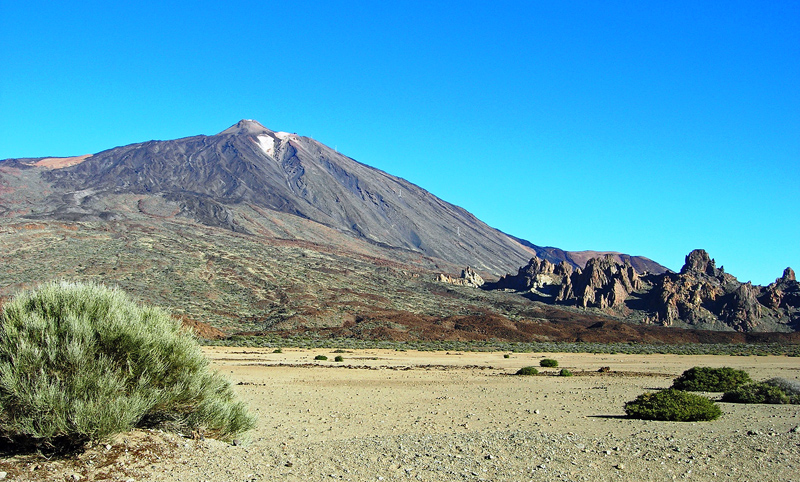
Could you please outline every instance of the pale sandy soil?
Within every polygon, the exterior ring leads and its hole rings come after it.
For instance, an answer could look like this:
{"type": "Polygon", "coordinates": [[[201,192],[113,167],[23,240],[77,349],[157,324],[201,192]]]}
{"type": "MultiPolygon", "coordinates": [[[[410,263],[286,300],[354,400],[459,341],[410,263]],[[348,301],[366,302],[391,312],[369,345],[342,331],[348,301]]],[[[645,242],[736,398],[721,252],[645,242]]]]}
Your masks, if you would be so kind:
{"type": "Polygon", "coordinates": [[[81,163],[93,155],[90,154],[80,156],[61,158],[47,158],[37,161],[34,165],[51,169],[59,169],[76,165],[81,163]]]}
{"type": "MultiPolygon", "coordinates": [[[[718,421],[691,423],[641,421],[624,419],[623,403],[648,390],[670,386],[672,379],[691,366],[729,366],[746,370],[756,380],[778,377],[800,380],[800,358],[652,355],[520,354],[460,352],[443,353],[365,350],[343,353],[344,362],[314,362],[314,355],[324,354],[333,360],[334,351],[284,349],[282,355],[263,349],[206,347],[214,366],[237,384],[236,390],[259,418],[258,426],[243,443],[236,446],[208,439],[198,440],[157,432],[139,431],[121,436],[111,444],[94,447],[75,459],[61,460],[19,456],[0,459],[0,470],[8,472],[7,480],[171,480],[179,481],[466,480],[526,481],[531,480],[675,480],[800,481],[800,418],[798,406],[720,404],[724,414],[718,421]],[[511,377],[520,366],[537,365],[543,357],[554,358],[577,375],[569,378],[551,376],[511,377]],[[614,372],[601,375],[595,371],[606,365],[614,372]]],[[[540,369],[554,375],[559,369],[540,369]]]]}

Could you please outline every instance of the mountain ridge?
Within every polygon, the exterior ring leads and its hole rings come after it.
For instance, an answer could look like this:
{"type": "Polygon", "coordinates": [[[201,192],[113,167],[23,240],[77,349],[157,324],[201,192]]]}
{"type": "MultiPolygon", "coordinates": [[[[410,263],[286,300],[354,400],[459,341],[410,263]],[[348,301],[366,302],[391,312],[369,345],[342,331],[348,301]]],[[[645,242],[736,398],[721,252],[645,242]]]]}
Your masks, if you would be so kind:
{"type": "MultiPolygon", "coordinates": [[[[309,333],[400,339],[588,339],[585,331],[604,319],[640,323],[624,329],[627,339],[683,339],[661,325],[731,329],[711,322],[687,324],[673,317],[644,320],[644,315],[675,312],[674,308],[651,307],[646,314],[627,301],[628,293],[642,298],[637,272],[645,279],[667,269],[646,258],[614,253],[597,258],[598,251],[569,252],[553,247],[540,247],[492,228],[461,207],[452,205],[410,182],[361,163],[307,137],[269,129],[253,120],[243,120],[218,134],[130,144],[83,156],[0,160],[0,227],[6,272],[0,275],[0,297],[50,279],[71,278],[117,283],[146,300],[175,308],[181,316],[209,322],[227,333],[248,332],[309,333]],[[505,273],[517,271],[526,295],[449,286],[436,280],[460,281],[440,274],[463,271],[475,280],[487,276],[488,288],[505,273]],[[518,268],[541,253],[553,267],[518,268]],[[624,265],[627,278],[615,278],[615,262],[624,265]],[[543,306],[548,297],[561,299],[559,306],[543,306]],[[585,268],[587,275],[578,279],[569,274],[585,268]],[[633,311],[643,316],[628,320],[633,311]]],[[[787,277],[772,290],[719,292],[731,320],[738,309],[750,309],[753,296],[763,297],[767,322],[739,325],[745,331],[770,329],[770,318],[796,299],[795,281],[787,277]]],[[[591,334],[592,339],[613,340],[620,325],[608,323],[591,334]]],[[[800,327],[792,320],[779,331],[800,327]]]]}
{"type": "Polygon", "coordinates": [[[377,244],[412,250],[462,266],[468,265],[490,275],[499,276],[511,271],[538,252],[535,246],[490,227],[462,208],[446,202],[412,183],[350,158],[310,138],[269,129],[254,120],[244,119],[214,136],[199,135],[164,141],[148,141],[109,149],[84,158],[80,163],[46,171],[41,175],[60,191],[89,193],[79,199],[80,207],[65,197],[49,200],[56,207],[33,217],[68,220],[108,219],[121,214],[110,210],[92,212],[91,200],[111,194],[129,193],[155,195],[180,206],[180,214],[204,223],[242,232],[252,232],[232,206],[246,204],[256,209],[267,209],[299,216],[377,244]]]}

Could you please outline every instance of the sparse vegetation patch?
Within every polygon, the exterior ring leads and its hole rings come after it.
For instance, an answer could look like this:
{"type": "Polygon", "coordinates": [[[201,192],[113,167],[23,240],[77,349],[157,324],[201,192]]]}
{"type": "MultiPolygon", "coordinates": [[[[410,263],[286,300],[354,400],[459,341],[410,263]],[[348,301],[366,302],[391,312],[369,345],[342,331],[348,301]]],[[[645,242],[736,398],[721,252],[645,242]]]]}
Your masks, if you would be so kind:
{"type": "Polygon", "coordinates": [[[354,338],[324,338],[307,335],[279,335],[272,332],[261,335],[233,335],[226,338],[200,341],[206,345],[216,346],[271,347],[278,345],[307,349],[316,349],[342,347],[347,350],[360,349],[388,349],[402,351],[412,350],[425,351],[466,351],[528,353],[596,353],[651,354],[670,354],[694,356],[699,355],[722,355],[745,356],[765,354],[780,356],[800,356],[800,345],[782,344],[692,344],[608,343],[569,342],[505,342],[494,340],[474,341],[418,340],[408,341],[374,340],[354,338]]]}
{"type": "Polygon", "coordinates": [[[684,371],[682,375],[674,380],[672,388],[679,390],[717,392],[723,392],[732,390],[741,385],[751,382],[749,375],[746,372],[728,367],[717,368],[707,367],[694,367],[684,371]]]}
{"type": "Polygon", "coordinates": [[[538,369],[532,366],[529,366],[521,368],[514,374],[519,375],[534,375],[538,374],[538,369]]]}
{"type": "Polygon", "coordinates": [[[540,367],[555,367],[559,366],[557,360],[546,358],[541,360],[540,359],[539,365],[540,363],[540,367]]]}
{"type": "Polygon", "coordinates": [[[722,402],[764,404],[800,404],[800,382],[781,378],[774,378],[763,382],[752,383],[740,386],[733,390],[726,392],[722,398],[722,402]]]}
{"type": "Polygon", "coordinates": [[[54,448],[79,445],[90,440],[97,440],[138,427],[159,426],[182,431],[201,430],[211,436],[228,439],[253,427],[255,422],[241,402],[237,402],[229,382],[209,370],[207,361],[195,339],[162,309],[135,304],[124,292],[95,284],[54,282],[20,294],[4,306],[0,319],[0,436],[22,445],[54,448]]]}
{"type": "Polygon", "coordinates": [[[663,391],[642,394],[632,401],[626,403],[624,408],[628,417],[649,420],[674,421],[708,421],[718,419],[722,413],[720,408],[713,402],[706,397],[680,390],[668,389],[663,391]]]}

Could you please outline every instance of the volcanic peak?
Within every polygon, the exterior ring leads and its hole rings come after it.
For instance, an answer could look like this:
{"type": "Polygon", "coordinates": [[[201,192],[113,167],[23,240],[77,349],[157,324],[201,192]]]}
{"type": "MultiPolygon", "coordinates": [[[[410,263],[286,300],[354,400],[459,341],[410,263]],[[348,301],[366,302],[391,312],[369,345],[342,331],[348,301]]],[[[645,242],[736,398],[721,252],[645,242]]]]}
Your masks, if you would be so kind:
{"type": "Polygon", "coordinates": [[[238,135],[242,134],[249,135],[274,134],[275,132],[265,127],[256,120],[248,119],[242,119],[236,124],[221,132],[220,135],[238,135]]]}

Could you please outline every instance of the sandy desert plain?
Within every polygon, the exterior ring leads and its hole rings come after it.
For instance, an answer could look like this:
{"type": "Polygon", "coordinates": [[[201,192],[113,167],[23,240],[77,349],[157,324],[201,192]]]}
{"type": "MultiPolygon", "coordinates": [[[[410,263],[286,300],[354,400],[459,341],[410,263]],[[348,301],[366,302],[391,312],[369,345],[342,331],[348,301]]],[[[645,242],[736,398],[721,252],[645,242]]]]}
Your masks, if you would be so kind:
{"type": "Polygon", "coordinates": [[[724,416],[713,422],[662,422],[625,419],[623,405],[645,391],[668,387],[676,376],[692,366],[732,367],[745,370],[756,380],[778,377],[800,379],[800,358],[773,356],[717,356],[527,353],[473,352],[426,352],[383,350],[353,350],[340,353],[344,361],[334,362],[334,350],[284,348],[281,354],[270,348],[204,347],[214,368],[227,375],[258,418],[257,428],[232,445],[196,434],[179,435],[151,430],[136,430],[72,456],[47,458],[37,455],[6,455],[0,459],[0,471],[7,472],[6,480],[129,481],[337,481],[444,481],[459,480],[524,481],[683,480],[800,481],[800,414],[797,405],[748,405],[720,403],[724,416]],[[522,366],[537,366],[544,357],[558,360],[559,368],[541,369],[538,376],[512,376],[522,366]],[[572,377],[555,376],[562,367],[574,372],[572,377]],[[329,361],[314,361],[318,354],[328,355],[329,361]],[[597,373],[604,365],[611,368],[611,373],[597,373]]]}

